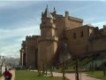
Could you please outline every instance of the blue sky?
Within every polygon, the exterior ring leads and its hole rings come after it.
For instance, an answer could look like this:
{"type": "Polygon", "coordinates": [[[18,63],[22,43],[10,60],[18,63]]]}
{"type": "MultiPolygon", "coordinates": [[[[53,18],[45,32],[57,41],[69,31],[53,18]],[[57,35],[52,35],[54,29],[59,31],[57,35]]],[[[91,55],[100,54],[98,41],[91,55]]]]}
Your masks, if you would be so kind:
{"type": "Polygon", "coordinates": [[[5,1],[0,0],[0,55],[2,55],[12,57],[19,57],[19,51],[21,47],[22,40],[24,40],[26,35],[38,35],[40,34],[39,23],[40,25],[41,16],[41,12],[45,10],[47,3],[49,7],[50,12],[51,11],[53,11],[53,9],[55,6],[57,13],[64,15],[65,10],[66,11],[69,11],[70,16],[74,16],[80,18],[84,20],[84,24],[91,24],[95,26],[99,26],[99,28],[102,28],[102,25],[106,24],[105,21],[106,23],[106,1],[102,0],[96,1],[33,1],[35,0],[31,1],[19,1],[13,0],[11,1],[7,0],[3,0],[5,1]]]}

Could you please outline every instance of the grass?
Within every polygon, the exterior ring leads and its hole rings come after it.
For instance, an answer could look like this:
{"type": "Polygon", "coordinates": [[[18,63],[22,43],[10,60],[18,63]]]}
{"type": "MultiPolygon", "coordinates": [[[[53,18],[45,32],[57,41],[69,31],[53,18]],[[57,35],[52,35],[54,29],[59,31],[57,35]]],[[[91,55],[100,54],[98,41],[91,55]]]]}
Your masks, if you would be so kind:
{"type": "Polygon", "coordinates": [[[95,71],[93,72],[89,72],[87,73],[88,75],[102,80],[106,80],[106,74],[104,77],[103,71],[95,71]]]}
{"type": "Polygon", "coordinates": [[[51,77],[41,76],[37,76],[39,75],[35,72],[23,70],[18,70],[20,71],[16,71],[16,80],[62,80],[62,78],[58,77],[51,77]]]}
{"type": "Polygon", "coordinates": [[[2,76],[1,72],[0,74],[0,78],[2,76]]]}

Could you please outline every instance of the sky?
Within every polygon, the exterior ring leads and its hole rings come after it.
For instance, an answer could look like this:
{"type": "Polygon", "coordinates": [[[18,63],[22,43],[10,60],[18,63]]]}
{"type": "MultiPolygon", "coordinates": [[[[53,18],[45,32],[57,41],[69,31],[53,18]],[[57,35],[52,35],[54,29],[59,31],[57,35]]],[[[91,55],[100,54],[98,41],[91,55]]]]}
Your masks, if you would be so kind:
{"type": "Polygon", "coordinates": [[[48,0],[43,1],[31,0],[33,1],[23,0],[24,1],[20,0],[0,0],[0,55],[4,56],[13,57],[18,57],[20,56],[20,52],[19,51],[21,48],[21,44],[24,39],[25,41],[25,37],[28,35],[40,35],[40,26],[39,26],[41,22],[41,15],[42,11],[44,12],[47,4],[48,6],[50,11],[52,12],[54,7],[55,7],[58,14],[60,14],[64,15],[65,10],[66,11],[69,11],[69,15],[72,16],[80,18],[84,20],[84,23],[82,24],[91,24],[95,26],[95,27],[98,26],[99,28],[103,28],[101,27],[106,24],[106,1],[102,0],[94,1],[91,0],[91,1],[71,1],[67,0],[69,1],[64,0],[60,1],[61,0],[57,1],[56,0],[52,1],[48,0]]]}

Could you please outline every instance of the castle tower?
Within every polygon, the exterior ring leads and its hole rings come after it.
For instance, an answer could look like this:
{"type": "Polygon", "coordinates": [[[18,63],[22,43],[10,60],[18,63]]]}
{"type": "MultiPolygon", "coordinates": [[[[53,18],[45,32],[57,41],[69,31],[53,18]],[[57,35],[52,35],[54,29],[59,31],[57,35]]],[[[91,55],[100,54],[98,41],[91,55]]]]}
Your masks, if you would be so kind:
{"type": "Polygon", "coordinates": [[[49,7],[46,8],[44,13],[42,13],[42,16],[41,21],[42,21],[40,26],[41,32],[41,37],[39,38],[38,53],[38,66],[41,71],[43,68],[43,66],[51,65],[49,64],[52,63],[52,60],[56,52],[57,48],[57,44],[58,38],[56,36],[56,27],[54,23],[54,19],[52,15],[49,13],[48,8],[49,7]]]}

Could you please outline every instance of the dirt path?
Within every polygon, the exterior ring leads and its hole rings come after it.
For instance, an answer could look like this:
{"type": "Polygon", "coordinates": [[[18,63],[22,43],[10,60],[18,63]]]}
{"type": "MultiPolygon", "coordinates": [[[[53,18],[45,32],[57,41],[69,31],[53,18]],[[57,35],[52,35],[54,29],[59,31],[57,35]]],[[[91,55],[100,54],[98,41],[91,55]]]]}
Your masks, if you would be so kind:
{"type": "MultiPolygon", "coordinates": [[[[80,80],[99,80],[101,79],[92,78],[94,77],[86,76],[88,75],[84,73],[80,73],[80,80]]],[[[66,73],[65,76],[67,79],[72,80],[76,80],[75,77],[75,73],[66,73]]],[[[53,72],[53,75],[57,77],[61,77],[62,75],[62,73],[53,72]]]]}
{"type": "MultiPolygon", "coordinates": [[[[100,79],[96,79],[98,78],[91,77],[84,73],[81,73],[79,74],[80,80],[102,80],[100,79]]],[[[67,79],[72,80],[76,80],[75,77],[75,73],[66,73],[65,76],[67,79]]],[[[53,76],[56,77],[62,77],[62,73],[54,72],[53,71],[53,76]]],[[[46,72],[48,73],[48,76],[50,76],[50,72],[46,72]]],[[[36,73],[37,71],[38,70],[34,70],[36,73]]],[[[32,70],[32,71],[33,71],[33,70],[32,70]]]]}
{"type": "MultiPolygon", "coordinates": [[[[12,73],[12,80],[15,80],[15,70],[11,70],[10,72],[12,73]]],[[[0,80],[4,80],[4,77],[1,77],[0,80]]]]}

